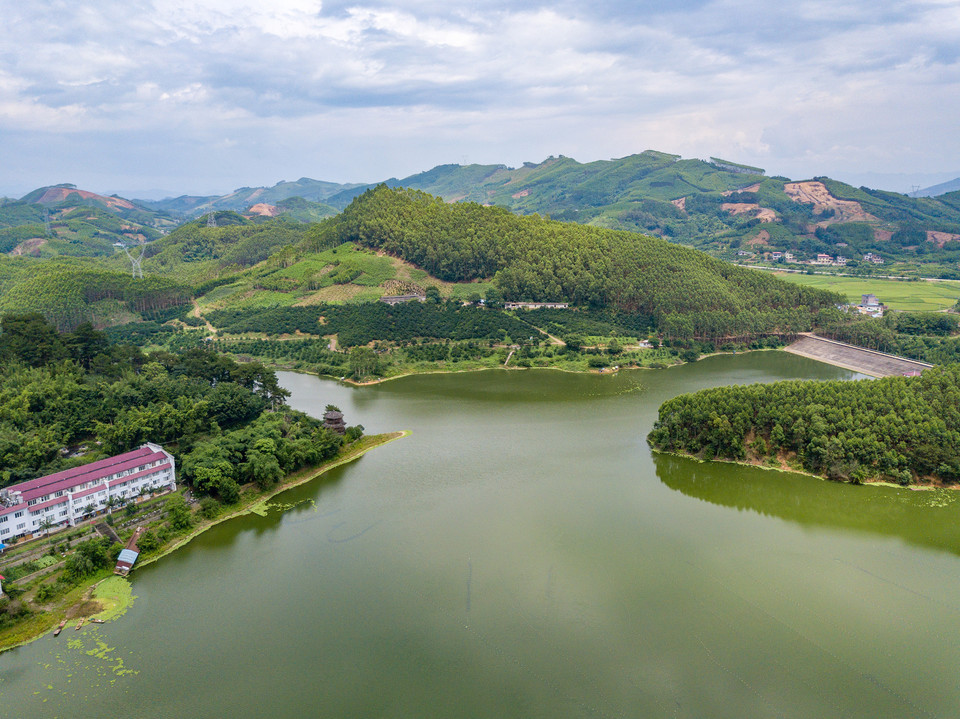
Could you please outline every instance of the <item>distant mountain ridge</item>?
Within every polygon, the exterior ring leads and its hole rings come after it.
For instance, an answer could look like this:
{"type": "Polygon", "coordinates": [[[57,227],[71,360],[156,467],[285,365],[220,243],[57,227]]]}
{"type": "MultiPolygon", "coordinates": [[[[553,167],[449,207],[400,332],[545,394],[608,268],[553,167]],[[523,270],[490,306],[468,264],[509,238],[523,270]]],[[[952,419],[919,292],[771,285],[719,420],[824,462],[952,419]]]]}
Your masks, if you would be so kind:
{"type": "Polygon", "coordinates": [[[919,190],[915,195],[919,197],[934,197],[953,192],[960,191],[960,177],[952,180],[919,190]]]}
{"type": "Polygon", "coordinates": [[[960,279],[960,190],[929,198],[852,186],[824,176],[795,181],[779,176],[768,177],[762,169],[724,159],[683,159],[679,155],[649,150],[622,158],[584,163],[562,155],[512,168],[502,164],[474,165],[445,164],[401,179],[391,178],[381,183],[347,184],[302,178],[268,187],[244,187],[222,196],[182,196],[158,201],[84,198],[80,190],[42,188],[22,199],[72,197],[117,213],[122,202],[181,221],[228,212],[239,213],[256,222],[270,222],[272,217],[310,223],[335,214],[364,192],[380,184],[422,190],[450,202],[466,201],[499,206],[519,214],[538,214],[565,221],[656,235],[680,244],[686,244],[731,261],[781,260],[825,264],[891,263],[924,264],[926,275],[960,279]]]}
{"type": "Polygon", "coordinates": [[[102,256],[114,254],[116,243],[127,245],[153,241],[177,225],[178,220],[166,212],[153,209],[115,195],[107,196],[79,189],[73,184],[65,183],[36,189],[19,199],[0,199],[0,253],[41,257],[66,256],[102,256]]]}
{"type": "Polygon", "coordinates": [[[214,211],[223,211],[228,210],[241,212],[256,204],[265,204],[274,205],[281,201],[297,197],[316,203],[322,203],[332,196],[360,185],[353,183],[344,184],[303,178],[293,182],[281,181],[271,187],[244,187],[222,196],[194,196],[184,195],[157,201],[143,200],[138,201],[145,206],[191,218],[214,211]]]}

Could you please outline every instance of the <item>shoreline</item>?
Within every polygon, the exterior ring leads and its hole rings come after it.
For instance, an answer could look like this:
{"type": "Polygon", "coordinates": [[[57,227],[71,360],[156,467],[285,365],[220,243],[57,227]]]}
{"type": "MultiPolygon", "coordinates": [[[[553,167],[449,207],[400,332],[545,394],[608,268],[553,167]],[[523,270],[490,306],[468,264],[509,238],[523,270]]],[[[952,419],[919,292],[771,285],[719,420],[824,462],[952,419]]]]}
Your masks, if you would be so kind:
{"type": "MultiPolygon", "coordinates": [[[[395,432],[362,437],[356,448],[342,456],[334,457],[330,462],[287,475],[276,487],[241,500],[239,506],[229,512],[199,523],[187,535],[174,539],[171,544],[158,554],[142,560],[137,565],[137,569],[154,563],[179,549],[214,526],[231,519],[253,513],[256,508],[266,505],[271,499],[285,491],[305,484],[336,468],[357,460],[371,450],[410,435],[409,429],[395,432]]],[[[4,645],[0,639],[0,654],[35,641],[49,634],[59,623],[58,618],[94,597],[98,587],[115,576],[108,568],[92,576],[92,585],[85,582],[68,591],[58,606],[29,618],[24,624],[11,626],[12,642],[4,645]],[[19,628],[25,630],[21,633],[15,631],[19,628]],[[24,634],[25,638],[16,638],[24,634]]],[[[134,597],[130,596],[129,600],[117,606],[105,606],[89,616],[112,621],[121,617],[134,597]]],[[[130,584],[129,578],[122,578],[125,583],[130,584]]]]}
{"type": "Polygon", "coordinates": [[[288,475],[280,484],[264,493],[251,497],[249,501],[226,514],[201,522],[188,534],[177,539],[161,552],[138,563],[137,569],[154,563],[184,546],[214,526],[234,518],[254,513],[256,508],[267,503],[272,499],[283,492],[305,484],[336,468],[358,459],[371,450],[410,435],[410,429],[395,432],[370,436],[371,441],[368,445],[360,447],[348,455],[336,458],[330,463],[288,475]]]}
{"type": "MultiPolygon", "coordinates": [[[[804,476],[823,481],[858,486],[857,484],[847,480],[836,480],[801,469],[797,469],[789,466],[772,466],[762,463],[724,458],[704,459],[685,452],[659,449],[650,445],[651,452],[655,454],[668,455],[694,461],[701,464],[712,463],[722,463],[754,468],[769,471],[776,471],[804,476]]],[[[939,489],[948,490],[960,490],[960,484],[940,486],[931,484],[913,484],[905,486],[894,482],[876,479],[869,479],[860,483],[859,486],[865,486],[888,487],[900,490],[913,491],[930,491],[939,489]]]]}
{"type": "MultiPolygon", "coordinates": [[[[690,363],[678,362],[660,367],[652,367],[643,365],[629,366],[621,366],[615,371],[608,369],[603,372],[592,368],[584,370],[571,369],[558,366],[523,367],[509,366],[478,367],[466,369],[434,369],[414,370],[373,380],[361,381],[324,373],[305,368],[291,368],[272,363],[263,363],[276,371],[290,372],[331,379],[355,387],[375,386],[390,381],[415,376],[437,374],[459,374],[490,371],[531,371],[548,370],[580,375],[615,376],[621,371],[660,370],[680,367],[690,363]]],[[[784,347],[747,350],[735,352],[717,352],[701,355],[697,361],[718,356],[732,356],[757,352],[784,351],[784,347]]]]}

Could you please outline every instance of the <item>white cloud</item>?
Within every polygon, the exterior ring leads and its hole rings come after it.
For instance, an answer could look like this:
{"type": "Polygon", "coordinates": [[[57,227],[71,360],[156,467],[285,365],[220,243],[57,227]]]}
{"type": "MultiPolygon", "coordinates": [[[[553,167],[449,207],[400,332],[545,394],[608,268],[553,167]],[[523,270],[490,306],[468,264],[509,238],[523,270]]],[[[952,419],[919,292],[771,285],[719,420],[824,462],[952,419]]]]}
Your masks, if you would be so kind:
{"type": "MultiPolygon", "coordinates": [[[[595,4],[552,3],[520,9],[509,3],[417,2],[273,0],[269,3],[226,0],[114,0],[69,4],[44,0],[23,4],[0,0],[9,27],[0,61],[0,131],[45,134],[86,132],[86,142],[71,144],[60,162],[83,169],[112,152],[142,168],[144,186],[153,184],[149,173],[192,172],[191,162],[218,152],[225,187],[232,187],[230,153],[264,176],[243,179],[263,184],[277,176],[337,171],[323,179],[376,179],[470,156],[493,162],[516,162],[561,153],[587,160],[628,154],[648,147],[697,156],[723,153],[782,172],[821,174],[851,163],[861,171],[937,171],[960,151],[956,120],[960,105],[960,7],[951,0],[800,1],[775,5],[761,0],[681,0],[668,4],[609,2],[595,4]],[[258,153],[245,154],[255,137],[258,153]],[[314,157],[315,170],[301,168],[314,157]]],[[[43,141],[6,149],[6,172],[23,173],[39,165],[31,155],[43,141]]]]}

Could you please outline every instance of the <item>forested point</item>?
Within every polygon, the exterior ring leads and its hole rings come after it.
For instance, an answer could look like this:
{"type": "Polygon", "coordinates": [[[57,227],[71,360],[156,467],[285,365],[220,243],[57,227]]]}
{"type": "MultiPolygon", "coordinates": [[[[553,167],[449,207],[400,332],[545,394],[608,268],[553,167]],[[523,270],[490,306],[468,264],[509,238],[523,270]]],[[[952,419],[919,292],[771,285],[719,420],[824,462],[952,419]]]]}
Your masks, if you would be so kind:
{"type": "Polygon", "coordinates": [[[832,479],[845,479],[857,483],[873,478],[892,480],[904,485],[919,481],[960,483],[960,364],[926,369],[920,377],[892,377],[878,380],[813,382],[793,381],[709,389],[676,397],[661,405],[658,419],[647,440],[659,450],[685,453],[708,459],[765,461],[774,466],[789,464],[832,479]]]}

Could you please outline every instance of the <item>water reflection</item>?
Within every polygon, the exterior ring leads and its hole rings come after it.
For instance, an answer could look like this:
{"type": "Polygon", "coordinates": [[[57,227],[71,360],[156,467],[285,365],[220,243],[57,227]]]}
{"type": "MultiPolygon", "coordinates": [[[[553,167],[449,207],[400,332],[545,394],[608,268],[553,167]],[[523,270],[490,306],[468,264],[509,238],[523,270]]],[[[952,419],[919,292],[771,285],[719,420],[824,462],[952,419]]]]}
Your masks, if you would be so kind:
{"type": "Polygon", "coordinates": [[[653,460],[658,478],[666,486],[685,495],[713,504],[782,519],[805,526],[847,530],[898,538],[918,546],[939,549],[960,556],[960,527],[956,520],[957,491],[951,490],[912,491],[889,487],[859,486],[822,480],[802,475],[724,463],[702,463],[687,458],[654,453],[653,460]]]}

